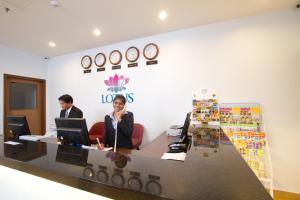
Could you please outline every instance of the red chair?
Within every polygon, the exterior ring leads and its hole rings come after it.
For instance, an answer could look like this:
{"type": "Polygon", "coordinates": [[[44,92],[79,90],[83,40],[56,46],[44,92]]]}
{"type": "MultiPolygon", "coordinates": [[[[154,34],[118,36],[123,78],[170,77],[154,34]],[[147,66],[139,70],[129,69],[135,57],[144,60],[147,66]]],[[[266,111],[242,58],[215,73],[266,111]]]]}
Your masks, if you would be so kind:
{"type": "Polygon", "coordinates": [[[89,139],[91,144],[97,144],[97,139],[95,138],[98,138],[102,144],[104,142],[105,130],[105,126],[104,122],[98,122],[96,123],[90,128],[89,133],[89,139]]]}
{"type": "MultiPolygon", "coordinates": [[[[96,138],[98,138],[102,144],[104,142],[105,130],[105,126],[104,122],[97,122],[90,128],[89,133],[89,139],[91,144],[97,144],[97,142],[96,138]]],[[[133,148],[139,150],[139,146],[141,145],[142,141],[144,128],[143,125],[140,124],[135,122],[132,136],[132,140],[133,148]]]]}
{"type": "Polygon", "coordinates": [[[132,137],[132,143],[134,148],[138,150],[139,150],[139,146],[141,145],[142,141],[144,128],[143,125],[139,124],[140,123],[135,123],[134,126],[132,137]]]}

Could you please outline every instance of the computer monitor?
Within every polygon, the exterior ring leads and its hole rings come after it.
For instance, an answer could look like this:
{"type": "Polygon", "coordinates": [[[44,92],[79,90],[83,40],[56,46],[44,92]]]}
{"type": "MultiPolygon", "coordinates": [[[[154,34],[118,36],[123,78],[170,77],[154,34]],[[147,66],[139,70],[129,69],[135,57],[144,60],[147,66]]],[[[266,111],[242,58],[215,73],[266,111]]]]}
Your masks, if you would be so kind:
{"type": "Polygon", "coordinates": [[[190,118],[191,112],[190,112],[188,113],[187,113],[184,124],[184,126],[183,126],[180,138],[180,142],[186,142],[188,139],[188,131],[190,123],[190,118]]]}
{"type": "Polygon", "coordinates": [[[86,123],[86,120],[83,118],[56,118],[55,121],[57,129],[57,136],[62,142],[62,144],[78,144],[90,146],[90,143],[88,135],[88,131],[86,123]]]}
{"type": "Polygon", "coordinates": [[[180,135],[180,140],[178,141],[173,142],[168,145],[169,149],[169,151],[167,152],[171,153],[188,152],[186,151],[190,148],[190,144],[191,144],[188,137],[188,131],[190,123],[190,117],[191,113],[187,113],[185,120],[184,125],[182,128],[181,137],[180,135]]]}
{"type": "Polygon", "coordinates": [[[30,131],[27,120],[25,116],[7,116],[7,125],[9,130],[13,135],[13,136],[17,138],[22,135],[29,135],[31,134],[30,131]]]}

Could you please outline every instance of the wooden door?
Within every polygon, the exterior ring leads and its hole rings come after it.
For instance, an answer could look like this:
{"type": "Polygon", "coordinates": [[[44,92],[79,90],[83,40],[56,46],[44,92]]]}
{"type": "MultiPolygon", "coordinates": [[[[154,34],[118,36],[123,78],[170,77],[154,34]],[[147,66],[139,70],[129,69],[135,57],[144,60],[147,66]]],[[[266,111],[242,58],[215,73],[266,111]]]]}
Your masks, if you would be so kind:
{"type": "Polygon", "coordinates": [[[4,132],[7,137],[10,134],[7,127],[6,116],[9,115],[24,115],[26,116],[31,134],[40,135],[45,135],[45,80],[33,78],[4,74],[4,132]]]}

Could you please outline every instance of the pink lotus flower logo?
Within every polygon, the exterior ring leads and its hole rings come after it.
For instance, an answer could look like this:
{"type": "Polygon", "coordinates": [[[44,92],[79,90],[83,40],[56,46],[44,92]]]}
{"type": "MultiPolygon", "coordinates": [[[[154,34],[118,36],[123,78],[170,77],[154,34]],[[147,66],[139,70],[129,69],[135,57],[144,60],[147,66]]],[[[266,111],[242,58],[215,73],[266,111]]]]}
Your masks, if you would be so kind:
{"type": "Polygon", "coordinates": [[[107,90],[108,91],[114,92],[118,92],[123,90],[127,90],[126,89],[125,85],[129,82],[129,78],[125,78],[123,75],[119,76],[116,74],[115,73],[114,77],[109,77],[109,79],[108,80],[104,80],[105,85],[109,86],[107,90]]]}

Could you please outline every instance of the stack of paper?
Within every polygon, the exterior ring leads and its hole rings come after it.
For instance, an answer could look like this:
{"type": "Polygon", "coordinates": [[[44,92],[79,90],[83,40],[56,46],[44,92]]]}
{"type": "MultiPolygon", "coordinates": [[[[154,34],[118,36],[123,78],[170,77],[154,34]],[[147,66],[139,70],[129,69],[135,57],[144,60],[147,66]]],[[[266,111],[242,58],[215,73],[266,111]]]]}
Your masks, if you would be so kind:
{"type": "MultiPolygon", "coordinates": [[[[101,150],[97,148],[99,147],[92,145],[94,146],[91,146],[81,145],[82,150],[83,149],[96,150],[101,150]]],[[[109,151],[113,149],[112,147],[107,147],[109,148],[103,148],[102,151],[109,151]]]]}
{"type": "Polygon", "coordinates": [[[109,151],[114,149],[111,147],[106,147],[108,148],[103,148],[102,151],[109,151]]]}
{"type": "Polygon", "coordinates": [[[180,153],[164,153],[162,157],[160,158],[162,159],[171,160],[184,161],[186,156],[186,153],[182,152],[180,153]]]}
{"type": "Polygon", "coordinates": [[[12,141],[8,141],[3,143],[11,145],[18,145],[22,143],[12,141]]]}
{"type": "Polygon", "coordinates": [[[97,146],[91,146],[81,145],[81,148],[84,149],[94,150],[98,150],[97,146]]]}
{"type": "Polygon", "coordinates": [[[47,138],[50,136],[33,135],[23,135],[18,138],[21,140],[34,141],[38,141],[45,138],[47,138]]]}

